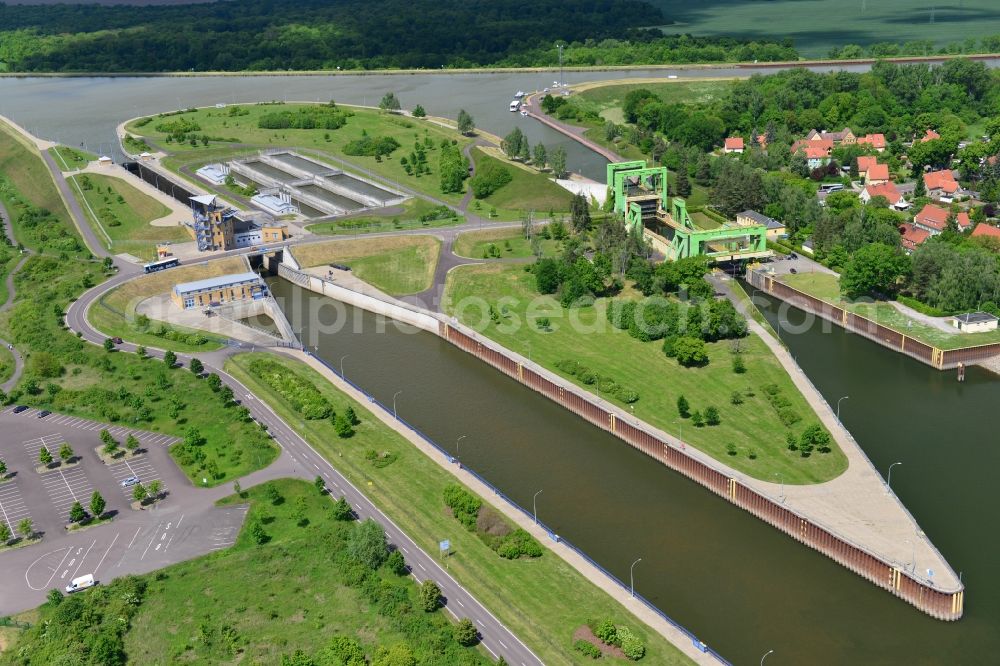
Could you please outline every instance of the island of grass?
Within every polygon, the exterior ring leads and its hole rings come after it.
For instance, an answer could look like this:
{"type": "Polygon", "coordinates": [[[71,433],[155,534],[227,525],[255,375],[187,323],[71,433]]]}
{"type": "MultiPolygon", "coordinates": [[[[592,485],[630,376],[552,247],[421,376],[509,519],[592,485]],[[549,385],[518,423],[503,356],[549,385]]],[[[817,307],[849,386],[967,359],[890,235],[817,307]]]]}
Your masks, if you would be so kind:
{"type": "Polygon", "coordinates": [[[397,206],[363,215],[351,216],[336,220],[311,224],[305,228],[312,233],[323,235],[353,235],[445,227],[458,225],[464,223],[464,217],[447,206],[433,203],[425,199],[414,197],[397,206]]]}
{"type": "Polygon", "coordinates": [[[203,332],[183,328],[173,324],[169,325],[137,315],[136,309],[140,302],[148,298],[169,293],[175,284],[246,271],[244,261],[236,256],[199,265],[183,266],[166,271],[140,276],[113,289],[92,304],[87,313],[88,321],[98,330],[109,337],[119,337],[135,344],[181,352],[194,353],[218,349],[224,346],[224,341],[203,332]]]}
{"type": "Polygon", "coordinates": [[[950,317],[929,317],[901,309],[895,301],[873,300],[850,301],[842,296],[837,275],[825,272],[801,272],[803,273],[775,276],[778,280],[798,290],[878,323],[899,333],[941,350],[948,350],[1000,342],[1000,330],[977,333],[962,333],[950,325],[950,317]]]}
{"type": "Polygon", "coordinates": [[[55,162],[62,172],[72,172],[86,167],[89,163],[97,161],[98,156],[81,149],[61,145],[57,145],[48,149],[48,153],[54,158],[55,162]]]}
{"type": "Polygon", "coordinates": [[[506,162],[488,154],[477,147],[471,151],[478,176],[483,172],[498,171],[509,173],[509,178],[503,176],[504,183],[499,185],[487,196],[473,199],[472,209],[485,216],[495,209],[497,219],[518,219],[525,212],[533,212],[537,216],[548,217],[549,212],[565,212],[569,210],[572,194],[554,182],[551,175],[524,165],[506,162]]]}
{"type": "Polygon", "coordinates": [[[152,222],[170,215],[170,209],[155,199],[143,193],[122,179],[95,173],[85,173],[70,176],[78,195],[82,194],[85,204],[83,209],[98,238],[111,238],[113,253],[127,253],[147,261],[156,259],[156,244],[166,242],[184,242],[192,240],[184,227],[175,224],[168,226],[153,226],[152,222]]]}
{"type": "Polygon", "coordinates": [[[326,266],[329,270],[320,274],[332,273],[336,277],[342,275],[340,271],[328,267],[332,263],[348,265],[355,277],[392,296],[408,295],[425,291],[431,287],[440,252],[441,241],[431,236],[397,236],[373,238],[342,240],[301,245],[294,248],[293,254],[303,268],[313,268],[326,266]]]}
{"type": "MultiPolygon", "coordinates": [[[[778,473],[785,483],[803,484],[827,482],[847,469],[847,459],[834,443],[829,452],[804,457],[787,446],[789,434],[798,439],[803,428],[820,421],[765,343],[753,334],[738,341],[744,372],[735,372],[732,358],[735,341],[723,340],[706,344],[707,362],[703,367],[684,367],[664,354],[661,341],[643,342],[608,324],[606,313],[609,298],[598,298],[593,306],[573,308],[574,326],[556,297],[539,295],[533,275],[520,266],[463,266],[449,272],[445,300],[449,314],[511,350],[521,352],[531,346],[531,360],[596,394],[604,381],[583,381],[579,367],[631,392],[599,395],[664,431],[680,436],[684,441],[748,476],[773,483],[778,473]],[[694,418],[683,418],[677,404],[683,395],[691,414],[715,408],[719,424],[697,426],[694,418]],[[496,305],[496,321],[478,305],[483,300],[496,305]],[[796,418],[790,426],[784,425],[779,409],[796,418]],[[519,326],[507,326],[508,321],[525,322],[519,326]],[[548,319],[548,326],[540,325],[539,319],[548,319]],[[631,404],[622,398],[639,398],[631,404]]],[[[639,298],[627,290],[619,298],[639,298]]]]}
{"type": "MultiPolygon", "coordinates": [[[[458,235],[453,246],[453,253],[459,256],[476,259],[504,259],[513,258],[526,259],[534,256],[531,239],[525,237],[524,231],[519,227],[504,228],[465,232],[458,235]]],[[[538,245],[542,256],[554,256],[563,250],[562,240],[555,240],[548,232],[545,236],[541,236],[538,245]]],[[[535,230],[535,234],[541,235],[544,231],[535,230]]]]}
{"type": "Polygon", "coordinates": [[[225,369],[263,399],[354,484],[365,489],[365,494],[424,549],[436,553],[437,535],[448,534],[455,554],[449,558],[449,570],[460,582],[547,663],[580,663],[572,650],[572,633],[591,618],[616,617],[625,621],[647,646],[647,659],[656,664],[690,663],[675,647],[623,609],[613,599],[552,553],[529,559],[503,559],[475,533],[463,529],[447,511],[444,500],[445,489],[454,484],[454,477],[354,400],[343,394],[312,368],[296,360],[250,352],[229,358],[225,369]],[[335,418],[304,418],[304,411],[318,397],[338,416],[352,408],[359,421],[348,438],[338,435],[335,418]],[[309,386],[316,393],[307,401],[292,386],[309,386]],[[264,380],[254,362],[264,360],[268,381],[264,380]]]}

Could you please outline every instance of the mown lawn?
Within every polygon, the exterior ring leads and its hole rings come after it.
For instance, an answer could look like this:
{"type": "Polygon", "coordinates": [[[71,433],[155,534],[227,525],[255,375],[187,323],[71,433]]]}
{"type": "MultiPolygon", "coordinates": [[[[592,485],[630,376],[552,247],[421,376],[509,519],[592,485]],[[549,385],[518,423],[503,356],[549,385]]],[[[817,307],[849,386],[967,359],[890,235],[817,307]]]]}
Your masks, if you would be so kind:
{"type": "MultiPolygon", "coordinates": [[[[949,332],[920,321],[901,312],[892,303],[885,301],[863,302],[853,302],[843,299],[840,293],[838,277],[827,273],[814,272],[783,275],[778,279],[792,287],[877,322],[882,325],[942,350],[946,350],[1000,342],[1000,330],[981,333],[973,333],[949,332]]],[[[944,317],[941,321],[947,323],[950,318],[944,317]]]]}
{"type": "Polygon", "coordinates": [[[350,405],[362,421],[350,439],[338,438],[329,420],[304,420],[285,399],[253,377],[248,370],[250,361],[264,354],[240,354],[227,361],[226,369],[267,402],[341,472],[422,547],[434,553],[439,535],[449,534],[453,553],[449,560],[449,571],[547,663],[554,664],[583,664],[592,662],[572,650],[572,632],[589,618],[609,617],[619,618],[647,642],[646,661],[657,664],[688,663],[685,657],[664,639],[640,623],[613,600],[549,551],[536,560],[503,560],[474,534],[463,529],[445,510],[442,498],[443,488],[455,479],[369,412],[365,406],[350,399],[311,368],[299,362],[281,357],[269,356],[314,385],[340,414],[350,405]],[[364,455],[369,450],[394,456],[395,461],[384,467],[375,467],[364,455]]]}
{"type": "MultiPolygon", "coordinates": [[[[59,221],[71,228],[75,228],[49,172],[40,155],[14,130],[0,121],[0,174],[11,181],[13,187],[23,199],[40,208],[48,209],[59,221]]],[[[28,244],[28,239],[19,237],[22,243],[28,244]]],[[[11,215],[17,216],[17,210],[10,210],[11,215]]]]}
{"type": "MultiPolygon", "coordinates": [[[[459,235],[456,239],[453,250],[456,255],[477,259],[488,258],[488,250],[491,245],[495,246],[501,253],[500,258],[529,258],[534,256],[532,252],[531,241],[525,238],[520,228],[507,228],[465,232],[459,235]]],[[[554,256],[562,250],[562,242],[551,239],[541,239],[542,256],[554,256]]]]}
{"type": "Polygon", "coordinates": [[[113,240],[112,251],[116,253],[127,252],[148,261],[156,258],[155,246],[159,242],[184,242],[191,239],[182,226],[159,227],[151,226],[150,221],[170,215],[171,210],[155,199],[143,193],[128,183],[118,178],[97,174],[88,173],[71,176],[77,195],[81,192],[87,204],[82,207],[97,235],[102,238],[106,234],[113,240]]]}
{"type": "Polygon", "coordinates": [[[15,366],[14,359],[11,353],[4,344],[0,344],[0,383],[7,381],[12,376],[15,366]]]}
{"type": "Polygon", "coordinates": [[[462,193],[443,194],[440,189],[438,167],[441,140],[457,141],[460,149],[472,141],[450,129],[429,121],[355,107],[341,106],[354,114],[343,127],[334,130],[316,129],[262,129],[257,124],[262,115],[311,105],[280,104],[239,104],[240,109],[248,111],[247,115],[229,115],[234,107],[201,109],[188,113],[155,119],[140,128],[133,122],[126,127],[129,133],[146,137],[168,152],[195,154],[226,144],[212,141],[207,148],[199,142],[195,148],[188,144],[166,143],[166,134],[155,129],[161,122],[182,119],[196,123],[201,128],[196,134],[235,140],[242,145],[238,150],[245,155],[249,146],[264,148],[290,147],[314,150],[313,154],[334,166],[338,165],[337,158],[342,157],[364,169],[437,198],[456,203],[462,199],[462,193]],[[402,146],[379,162],[373,157],[345,155],[343,151],[346,144],[361,137],[364,131],[371,137],[388,136],[396,139],[402,146]],[[398,158],[410,155],[416,141],[424,142],[429,137],[431,146],[426,149],[427,161],[431,173],[420,176],[407,175],[398,158]]]}
{"type": "Polygon", "coordinates": [[[53,157],[60,170],[64,172],[74,171],[86,167],[89,163],[97,160],[98,156],[81,149],[60,145],[50,148],[48,151],[53,157]]]}
{"type": "Polygon", "coordinates": [[[683,436],[684,440],[724,463],[755,478],[773,482],[780,473],[785,483],[809,484],[830,480],[846,469],[847,461],[839,449],[805,458],[786,448],[786,435],[791,432],[797,435],[808,425],[819,420],[764,342],[754,335],[740,341],[741,355],[748,371],[739,375],[732,370],[730,340],[708,344],[709,364],[703,367],[685,368],[663,354],[661,341],[641,342],[606,323],[606,299],[599,299],[593,307],[565,311],[552,296],[540,296],[534,288],[534,277],[521,266],[472,266],[459,268],[449,273],[446,294],[447,312],[506,347],[527,356],[529,348],[531,360],[595,392],[595,385],[587,386],[555,367],[558,362],[570,359],[639,393],[640,399],[631,407],[611,396],[601,395],[642,419],[670,433],[683,436]],[[788,429],[781,423],[761,387],[775,383],[802,420],[788,429]],[[676,403],[681,394],[688,400],[692,412],[715,406],[722,419],[718,426],[695,427],[689,419],[680,419],[676,403]],[[494,324],[476,299],[495,304],[503,297],[508,316],[494,324]],[[534,317],[549,317],[553,331],[545,332],[526,316],[530,307],[534,317]],[[731,405],[732,392],[740,392],[743,404],[731,405]],[[735,445],[738,455],[728,455],[728,444],[735,445]],[[570,313],[578,325],[567,319],[570,313]]]}
{"type": "Polygon", "coordinates": [[[391,295],[403,295],[421,292],[431,287],[440,252],[440,240],[429,236],[399,236],[337,241],[304,245],[294,249],[293,254],[303,267],[312,267],[333,262],[349,265],[356,277],[391,295]]]}
{"type": "Polygon", "coordinates": [[[134,343],[182,352],[208,351],[221,348],[224,342],[208,334],[173,325],[169,328],[192,334],[200,334],[208,339],[204,344],[189,344],[183,341],[172,341],[149,332],[158,326],[157,321],[147,328],[139,328],[136,319],[136,308],[141,301],[150,297],[169,293],[175,284],[203,279],[220,275],[245,272],[245,263],[238,256],[202,264],[179,267],[139,277],[113,289],[92,304],[88,312],[88,321],[98,330],[110,337],[117,336],[134,343]]]}
{"type": "Polygon", "coordinates": [[[536,215],[547,216],[549,211],[560,212],[568,212],[572,194],[554,182],[548,174],[528,171],[514,166],[508,165],[476,148],[471,153],[478,170],[490,162],[503,167],[513,176],[511,181],[480,201],[484,209],[494,208],[510,211],[534,211],[536,215]]]}

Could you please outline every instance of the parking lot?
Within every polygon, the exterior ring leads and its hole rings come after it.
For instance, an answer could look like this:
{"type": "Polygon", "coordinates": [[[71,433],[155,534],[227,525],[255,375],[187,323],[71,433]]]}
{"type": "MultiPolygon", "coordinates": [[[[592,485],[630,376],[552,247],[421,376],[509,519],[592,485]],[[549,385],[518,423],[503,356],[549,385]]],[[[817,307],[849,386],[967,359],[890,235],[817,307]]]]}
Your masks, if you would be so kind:
{"type": "Polygon", "coordinates": [[[31,519],[32,517],[18,487],[18,481],[16,477],[0,485],[0,513],[4,522],[8,527],[12,535],[18,534],[17,524],[26,518],[31,519]]]}

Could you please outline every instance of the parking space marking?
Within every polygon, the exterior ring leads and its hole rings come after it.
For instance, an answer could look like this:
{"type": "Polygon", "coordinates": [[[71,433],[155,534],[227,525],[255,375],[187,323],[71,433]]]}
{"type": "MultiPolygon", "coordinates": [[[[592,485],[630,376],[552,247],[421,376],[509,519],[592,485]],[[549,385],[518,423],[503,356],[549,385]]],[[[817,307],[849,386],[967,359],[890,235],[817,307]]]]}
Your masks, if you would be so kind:
{"type": "Polygon", "coordinates": [[[89,479],[81,468],[75,468],[65,471],[59,470],[45,476],[49,478],[43,478],[42,483],[49,495],[50,499],[60,516],[67,520],[69,511],[73,503],[78,501],[82,504],[88,502],[93,490],[89,479]]]}
{"type": "Polygon", "coordinates": [[[37,463],[40,450],[44,447],[49,451],[53,459],[59,459],[59,448],[66,441],[61,434],[57,433],[24,441],[23,444],[32,461],[37,463]]]}
{"type": "Polygon", "coordinates": [[[118,540],[120,533],[116,533],[115,537],[98,563],[94,570],[95,577],[110,551],[118,540]]]}
{"type": "MultiPolygon", "coordinates": [[[[98,431],[106,428],[112,435],[124,439],[130,434],[136,437],[142,444],[151,445],[166,445],[180,440],[176,437],[166,434],[134,429],[119,425],[114,425],[65,414],[52,413],[44,419],[49,423],[53,423],[65,427],[69,427],[89,431],[98,431]]],[[[41,410],[30,408],[16,415],[22,417],[37,417],[41,410]]],[[[13,414],[14,406],[0,412],[4,415],[13,414]]]]}
{"type": "Polygon", "coordinates": [[[151,459],[141,453],[140,455],[115,464],[110,467],[112,475],[121,488],[126,498],[132,500],[132,486],[126,487],[120,485],[124,480],[131,477],[137,477],[140,483],[145,486],[154,480],[161,480],[161,492],[166,492],[167,488],[163,483],[151,459]]]}
{"type": "Polygon", "coordinates": [[[9,528],[12,535],[17,533],[16,526],[20,521],[26,518],[31,518],[30,513],[16,484],[16,481],[9,481],[0,487],[0,511],[9,528]]]}

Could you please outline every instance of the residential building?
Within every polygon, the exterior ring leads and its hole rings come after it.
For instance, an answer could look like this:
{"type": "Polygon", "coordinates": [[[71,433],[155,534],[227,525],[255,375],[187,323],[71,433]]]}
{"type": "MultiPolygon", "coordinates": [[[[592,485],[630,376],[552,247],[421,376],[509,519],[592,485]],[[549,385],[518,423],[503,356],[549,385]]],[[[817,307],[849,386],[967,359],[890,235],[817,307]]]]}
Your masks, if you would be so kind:
{"type": "MultiPolygon", "coordinates": [[[[926,204],[914,217],[913,224],[918,228],[925,230],[931,235],[936,235],[942,233],[947,227],[947,221],[952,212],[948,210],[932,204],[926,204]]],[[[956,215],[956,222],[959,231],[965,231],[971,227],[971,222],[967,212],[961,212],[956,215]]]]}
{"type": "Polygon", "coordinates": [[[920,140],[920,142],[927,142],[933,140],[939,139],[941,135],[932,129],[928,128],[924,136],[920,140]]]}
{"type": "Polygon", "coordinates": [[[865,183],[867,185],[881,185],[889,182],[889,170],[888,165],[876,163],[877,162],[866,170],[865,183]]]}
{"type": "Polygon", "coordinates": [[[913,224],[905,223],[899,227],[901,234],[901,244],[904,250],[907,254],[911,254],[916,248],[931,236],[926,230],[917,228],[913,224]]]}
{"type": "Polygon", "coordinates": [[[928,194],[931,198],[938,199],[945,197],[952,197],[957,193],[960,187],[951,170],[942,170],[938,171],[934,171],[923,174],[924,183],[928,194]]]}
{"type": "Polygon", "coordinates": [[[226,275],[175,285],[170,296],[176,305],[183,309],[214,306],[239,301],[260,299],[267,295],[267,287],[261,277],[252,272],[226,275]]]}
{"type": "Polygon", "coordinates": [[[878,133],[868,134],[862,137],[857,138],[856,143],[859,145],[868,145],[880,153],[884,152],[887,144],[884,134],[878,133]]]}
{"type": "Polygon", "coordinates": [[[792,146],[791,151],[793,154],[801,152],[805,156],[809,169],[815,169],[824,166],[830,162],[833,146],[833,142],[829,140],[822,140],[818,139],[814,140],[803,139],[795,142],[792,146]]]}
{"type": "Polygon", "coordinates": [[[904,209],[910,207],[894,184],[890,182],[877,185],[866,185],[859,197],[863,203],[868,204],[874,197],[881,196],[886,198],[890,206],[897,209],[904,209]]]}
{"type": "Polygon", "coordinates": [[[742,154],[744,151],[744,139],[741,137],[727,137],[724,142],[724,153],[728,154],[731,153],[735,153],[742,154]]]}
{"type": "Polygon", "coordinates": [[[953,326],[963,332],[970,333],[985,332],[997,330],[998,326],[998,318],[990,313],[982,312],[976,312],[958,315],[952,318],[951,322],[953,326]]]}
{"type": "Polygon", "coordinates": [[[859,177],[861,178],[862,182],[865,182],[868,170],[874,165],[878,164],[878,158],[874,156],[859,156],[857,159],[859,177]]]}
{"type": "Polygon", "coordinates": [[[786,228],[784,223],[758,212],[751,210],[746,210],[736,215],[736,223],[739,225],[749,226],[754,225],[763,225],[767,228],[766,235],[767,240],[774,240],[782,236],[786,235],[786,228]]]}
{"type": "Polygon", "coordinates": [[[979,223],[973,231],[971,235],[972,237],[989,238],[993,238],[1000,241],[1000,228],[984,223],[979,223]]]}
{"type": "Polygon", "coordinates": [[[806,136],[807,140],[814,141],[818,140],[825,141],[829,141],[837,145],[852,145],[857,143],[857,138],[849,128],[845,128],[841,131],[837,132],[830,132],[813,130],[806,136]]]}

